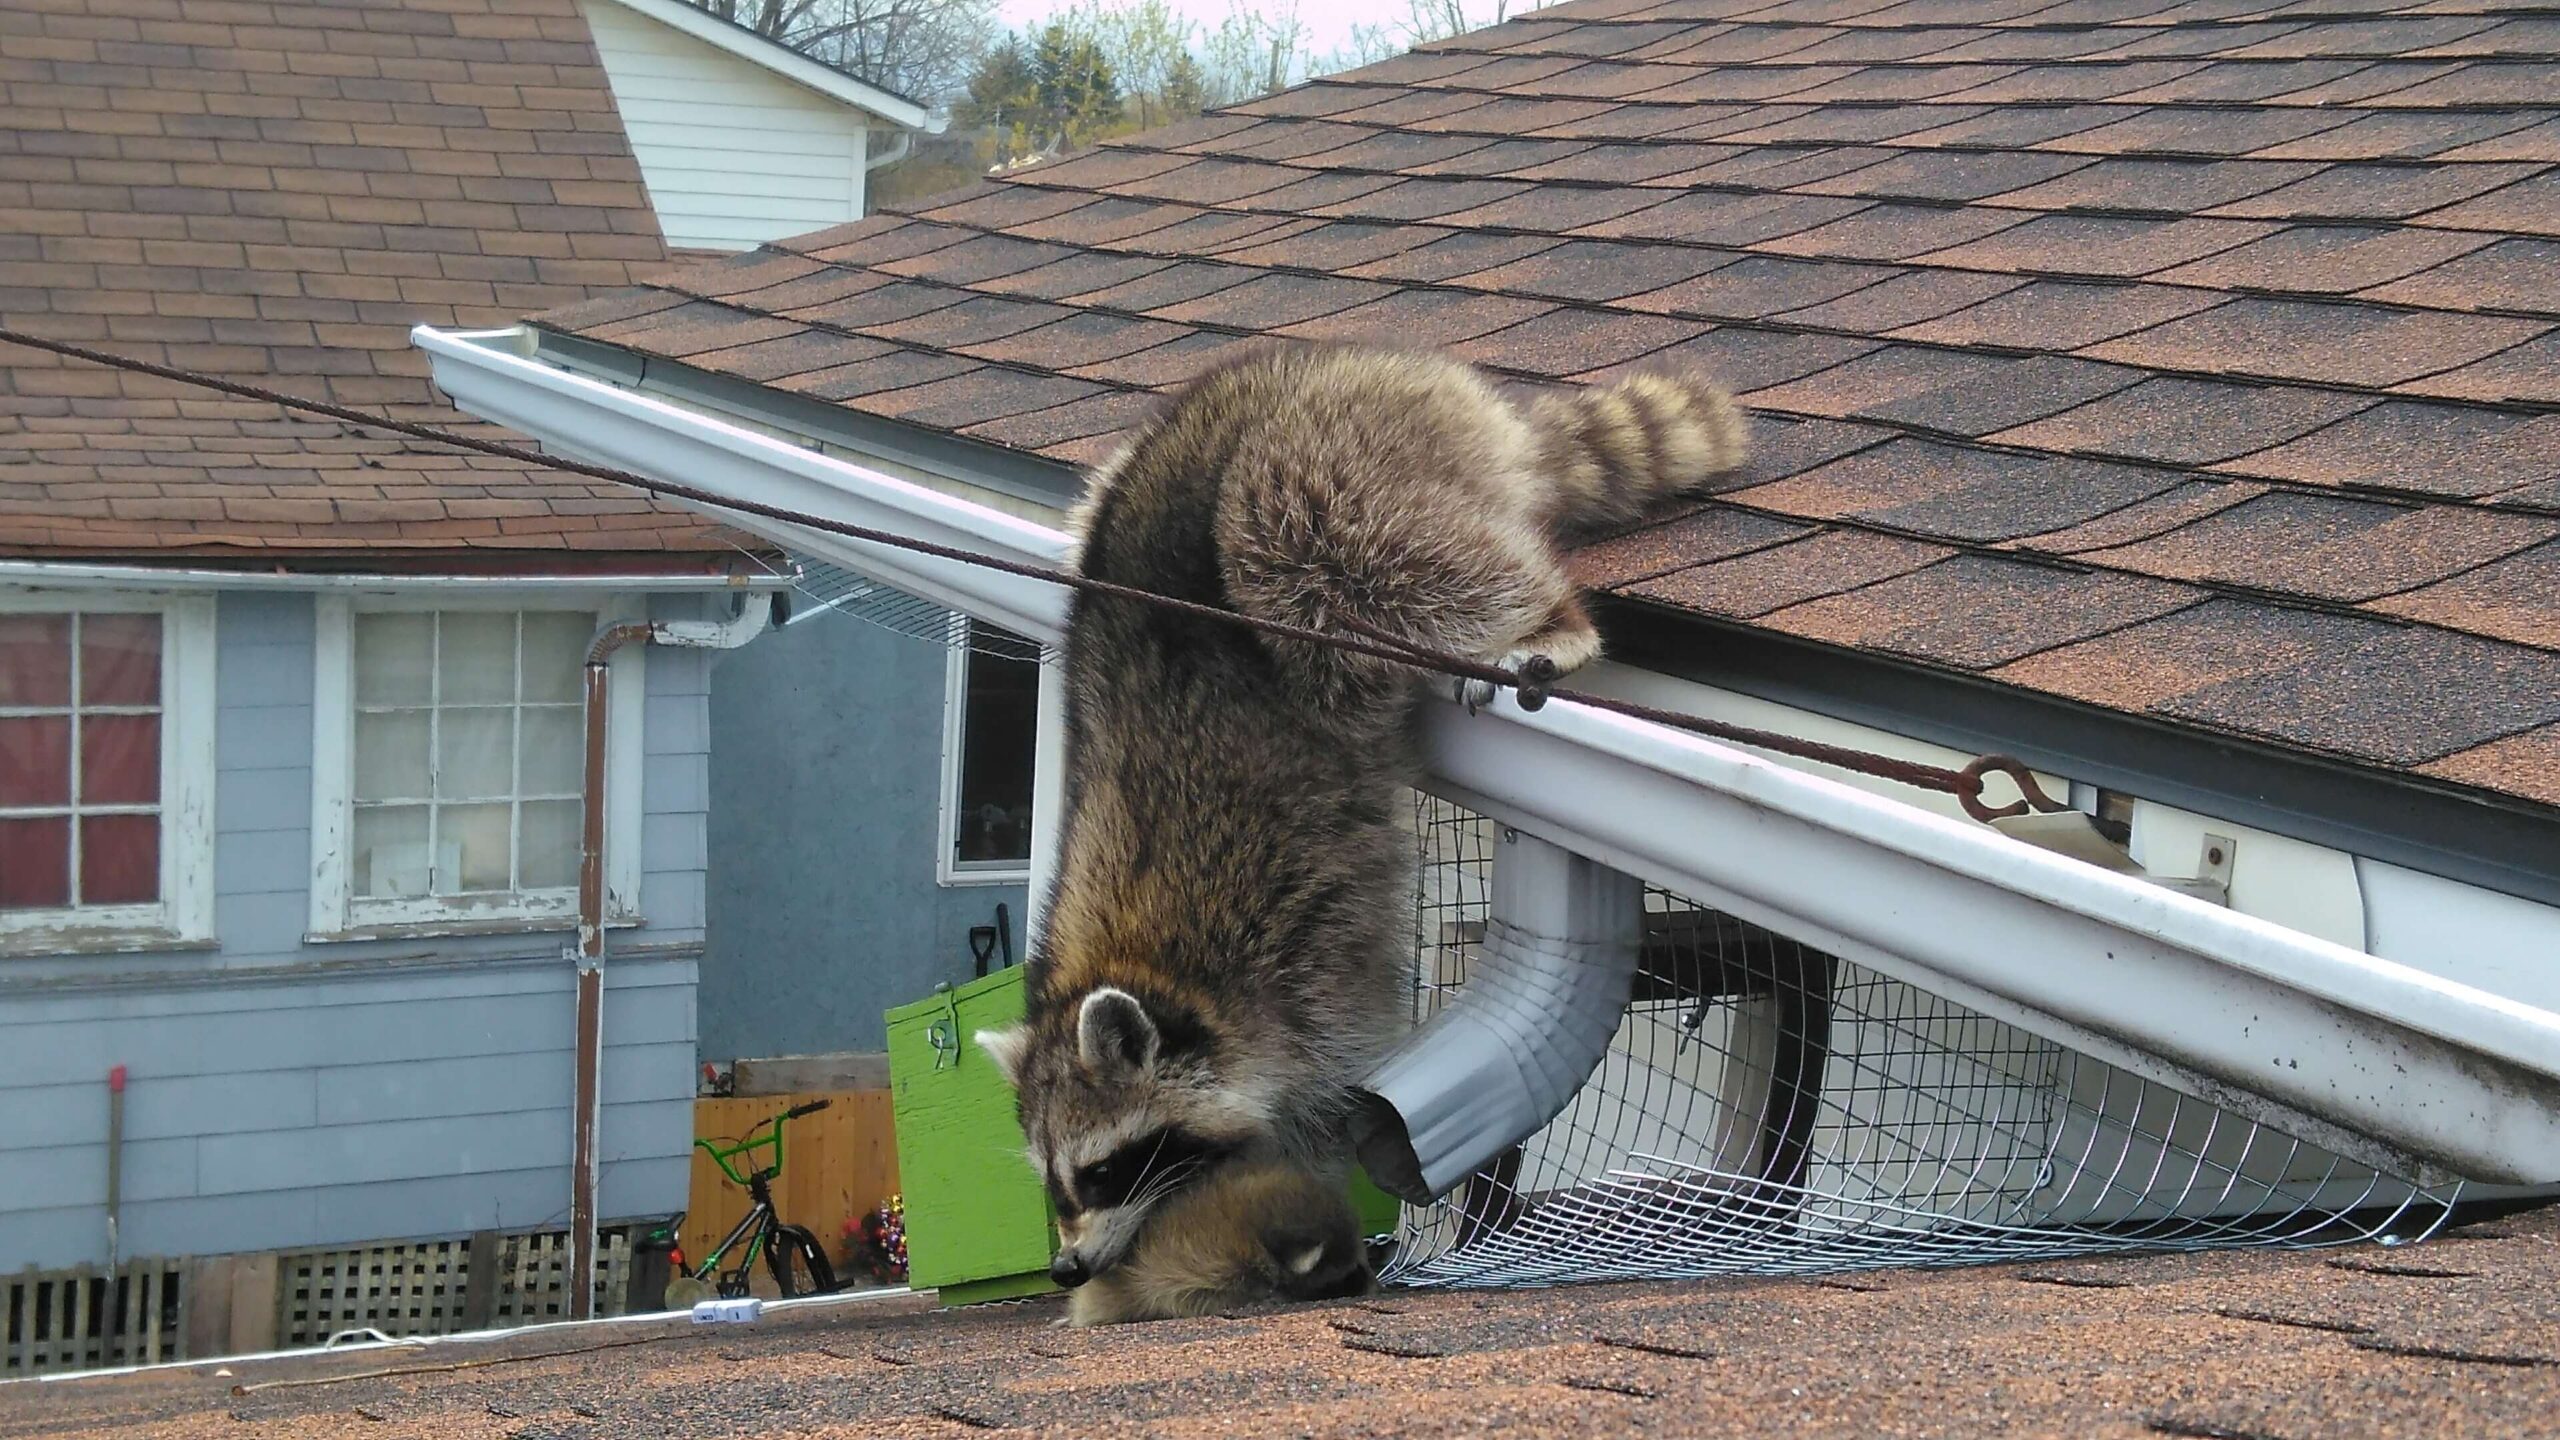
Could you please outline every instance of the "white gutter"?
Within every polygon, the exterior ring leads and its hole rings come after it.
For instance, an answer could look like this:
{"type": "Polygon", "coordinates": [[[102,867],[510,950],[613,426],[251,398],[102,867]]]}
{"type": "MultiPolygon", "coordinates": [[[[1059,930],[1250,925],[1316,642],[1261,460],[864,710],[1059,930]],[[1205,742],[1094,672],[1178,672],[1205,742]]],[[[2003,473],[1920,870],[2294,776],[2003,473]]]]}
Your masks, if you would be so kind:
{"type": "MultiPolygon", "coordinates": [[[[1450,707],[1432,716],[1434,787],[1528,833],[2281,1127],[2310,1142],[2413,1175],[2530,1184],[2560,1181],[2560,1016],[2270,924],[1693,736],[1559,701],[1531,715],[1504,698],[1473,719],[1450,707]]],[[[1068,549],[1063,534],[507,352],[514,331],[463,337],[419,328],[440,385],[464,408],[568,450],[729,495],[1023,559],[1054,561],[1068,549]]],[[[739,526],[1044,641],[1059,638],[1065,592],[1054,585],[890,551],[771,522],[729,516],[739,526]]]]}
{"type": "Polygon", "coordinates": [[[381,573],[357,574],[265,570],[257,571],[19,559],[0,561],[0,586],[54,589],[156,589],[163,590],[300,591],[304,592],[480,589],[512,591],[595,590],[656,592],[777,590],[790,587],[794,578],[785,574],[717,575],[473,575],[381,573]]]}
{"type": "MultiPolygon", "coordinates": [[[[432,357],[436,382],[460,408],[542,439],[547,446],[597,462],[767,504],[1034,564],[1058,565],[1068,552],[1062,533],[756,432],[511,354],[521,330],[449,333],[420,325],[411,338],[432,357]]],[[[1034,638],[1054,642],[1064,627],[1065,591],[1051,584],[723,511],[720,517],[786,547],[1034,638]]]]}

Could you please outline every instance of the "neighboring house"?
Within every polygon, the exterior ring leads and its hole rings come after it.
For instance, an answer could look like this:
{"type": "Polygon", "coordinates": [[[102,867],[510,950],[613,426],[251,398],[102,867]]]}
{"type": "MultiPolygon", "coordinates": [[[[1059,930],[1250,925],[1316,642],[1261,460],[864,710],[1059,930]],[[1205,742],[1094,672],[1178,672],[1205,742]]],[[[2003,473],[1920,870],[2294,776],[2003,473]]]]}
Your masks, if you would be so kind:
{"type": "MultiPolygon", "coordinates": [[[[538,433],[743,495],[807,496],[812,452],[985,506],[959,517],[848,470],[825,480],[858,512],[1030,558],[1051,555],[1078,477],[1171,384],[1271,338],[1439,344],[1525,384],[1588,382],[1634,367],[1683,366],[1724,379],[1755,412],[1756,456],[1717,491],[1578,551],[1615,657],[1586,683],[1718,718],[1949,764],[1992,751],[2024,756],[2153,878],[2196,878],[2241,916],[2230,943],[2289,945],[2284,963],[2361,976],[2354,951],[2548,1008],[2560,989],[2560,745],[2560,301],[2548,282],[2560,223],[2560,66],[2531,19],[2336,13],[2309,5],[1985,7],[1921,0],[1875,13],[1581,1],[1073,157],[536,318],[500,343],[433,341],[445,382],[476,412],[540,417],[538,433]]],[[[2110,979],[2119,953],[2069,929],[2005,930],[2008,900],[2065,880],[2054,870],[1939,872],[1927,897],[1861,892],[1821,871],[1753,873],[1748,826],[1715,841],[1619,831],[1620,852],[1667,858],[1647,878],[1710,875],[1747,917],[1917,954],[2119,1064],[2228,1042],[2229,1076],[2253,1043],[2230,995],[2165,965],[2110,979]],[[2143,1009],[2152,1022],[2055,1019],[2066,986],[2084,1016],[2143,1009]],[[2051,938],[2051,962],[1982,976],[2051,938]]],[[[872,552],[863,565],[990,618],[1055,603],[872,552]]],[[[1467,771],[1550,820],[1582,802],[1514,768],[1467,771]]],[[[1891,783],[1784,760],[1892,800],[1877,825],[1953,806],[1891,783]]],[[[1921,853],[1850,828],[1822,842],[1846,865],[1921,853]]],[[[916,721],[912,690],[830,716],[843,729],[916,721]]],[[[1057,687],[1042,686],[1042,738],[1056,735],[1057,687]]],[[[2192,975],[2247,971],[2229,950],[2192,975]]],[[[2289,1099],[2298,1120],[2343,1099],[2289,1099]]],[[[1568,722],[1519,722],[1549,744],[1568,722]]]]}
{"type": "Polygon", "coordinates": [[[682,0],[582,0],[580,5],[670,248],[730,252],[864,215],[867,175],[906,156],[915,130],[940,128],[914,100],[874,86],[682,0]]]}
{"type": "MultiPolygon", "coordinates": [[[[121,1252],[170,1258],[564,1225],[570,1192],[573,942],[584,783],[581,666],[600,625],[626,620],[752,621],[776,580],[768,547],[612,487],[0,345],[0,1273],[104,1259],[109,1070],[130,1074],[121,1163],[121,1252]]],[[[408,327],[488,325],[663,270],[668,252],[572,0],[420,7],[346,0],[253,18],[232,5],[75,0],[0,22],[0,325],[491,436],[436,395],[408,327]]],[[[611,661],[605,778],[607,965],[601,1217],[658,1217],[686,1206],[707,859],[711,665],[706,651],[627,645],[611,661]]]]}

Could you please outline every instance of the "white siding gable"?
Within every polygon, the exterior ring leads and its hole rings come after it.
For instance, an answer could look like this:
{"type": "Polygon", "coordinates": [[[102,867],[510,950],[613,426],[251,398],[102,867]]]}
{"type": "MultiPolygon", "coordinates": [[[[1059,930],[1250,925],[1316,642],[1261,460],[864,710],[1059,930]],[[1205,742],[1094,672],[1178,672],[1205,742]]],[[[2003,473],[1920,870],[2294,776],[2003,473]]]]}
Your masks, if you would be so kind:
{"type": "Polygon", "coordinates": [[[586,0],[582,5],[654,207],[671,248],[735,250],[857,219],[863,214],[867,130],[865,113],[608,0],[586,0]]]}

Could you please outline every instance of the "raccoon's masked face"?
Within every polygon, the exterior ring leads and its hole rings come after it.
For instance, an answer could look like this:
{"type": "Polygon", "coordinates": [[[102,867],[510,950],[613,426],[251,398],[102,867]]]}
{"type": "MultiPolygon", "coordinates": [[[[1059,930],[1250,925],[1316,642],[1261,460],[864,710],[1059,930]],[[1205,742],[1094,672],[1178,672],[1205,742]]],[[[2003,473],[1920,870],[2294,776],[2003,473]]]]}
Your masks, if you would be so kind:
{"type": "Polygon", "coordinates": [[[1042,1175],[1057,1217],[1061,1244],[1050,1271],[1053,1281],[1072,1288],[1124,1261],[1152,1212],[1250,1149],[1266,1128],[1260,1110],[1222,1085],[1203,1044],[1182,1039],[1189,1027],[1159,1025],[1139,998],[1107,985],[1086,995],[1076,1010],[1074,1027],[980,1031],[976,1039],[1013,1081],[1033,1167],[1042,1175]]]}

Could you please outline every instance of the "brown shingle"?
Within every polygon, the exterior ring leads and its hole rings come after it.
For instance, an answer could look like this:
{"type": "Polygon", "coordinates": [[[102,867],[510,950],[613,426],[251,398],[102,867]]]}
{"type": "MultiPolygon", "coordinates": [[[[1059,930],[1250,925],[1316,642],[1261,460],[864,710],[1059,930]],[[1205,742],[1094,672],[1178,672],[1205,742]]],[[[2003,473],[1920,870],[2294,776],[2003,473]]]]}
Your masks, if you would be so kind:
{"type": "Polygon", "coordinates": [[[2163,283],[2218,288],[2343,294],[2372,287],[2437,266],[2488,243],[2484,237],[2441,231],[2325,225],[2297,227],[2156,276],[2163,283]]]}
{"type": "Polygon", "coordinates": [[[1801,538],[1726,559],[1714,559],[1677,568],[1619,589],[1629,596],[1727,618],[1751,619],[1810,600],[1906,574],[1941,561],[1954,553],[1949,548],[1860,530],[1823,529],[1801,538]]]}
{"type": "Polygon", "coordinates": [[[1868,586],[1806,602],[1762,618],[1768,626],[1799,637],[1872,649],[1963,669],[1984,669],[2191,606],[2206,597],[2190,587],[2128,576],[2080,572],[1987,555],[1957,555],[1938,564],[1868,586]]]}
{"type": "Polygon", "coordinates": [[[1553,308],[1542,302],[1520,298],[1415,289],[1273,329],[1278,333],[1302,339],[1435,346],[1449,346],[1516,324],[1553,308]]]}
{"type": "Polygon", "coordinates": [[[1843,262],[1820,262],[1780,257],[1752,256],[1736,259],[1715,257],[1727,261],[1685,280],[1654,291],[1618,298],[1622,308],[1730,320],[1751,320],[1815,305],[1851,294],[1902,273],[1890,267],[1843,262]]]}
{"type": "MultiPolygon", "coordinates": [[[[2505,239],[2368,292],[2370,298],[2398,303],[2452,309],[2497,309],[2532,312],[2560,318],[2560,294],[2556,294],[2550,278],[2560,271],[2560,243],[2529,239],[2505,239]]],[[[2433,234],[2440,232],[2402,231],[2398,234],[2433,234]]]]}
{"type": "Polygon", "coordinates": [[[2274,228],[2257,222],[2203,219],[2165,220],[2090,216],[2042,216],[1990,236],[1937,251],[1927,257],[1930,263],[2003,271],[2091,277],[2148,275],[2265,237],[2274,228]]]}
{"type": "Polygon", "coordinates": [[[2479,230],[2522,233],[2560,237],[2560,175],[2546,168],[2540,173],[2469,200],[2429,212],[2422,217],[2424,224],[2479,230]]]}
{"type": "Polygon", "coordinates": [[[2536,171],[2536,165],[2462,164],[2412,165],[2341,164],[2328,168],[2312,178],[2223,206],[2217,213],[2256,218],[2362,220],[2404,219],[2504,187],[2536,171]]]}
{"type": "Polygon", "coordinates": [[[2121,548],[2082,553],[2091,562],[2172,578],[2205,581],[2346,602],[2359,602],[2433,582],[2560,535],[2560,520],[2511,514],[2478,514],[2439,505],[2413,509],[2325,495],[2271,494],[2232,507],[2167,535],[2121,548]]]}
{"type": "Polygon", "coordinates": [[[2465,407],[2404,401],[2387,401],[2282,446],[2227,463],[2223,469],[2308,483],[2447,496],[2484,497],[2560,477],[2560,417],[2533,417],[2465,407]]]}
{"type": "Polygon", "coordinates": [[[1910,345],[1891,345],[1836,367],[1753,395],[1754,405],[1819,416],[1889,420],[1944,433],[1975,436],[2020,425],[2137,384],[2139,372],[2053,356],[2009,357],[1964,353],[1910,345]]]}
{"type": "MultiPolygon", "coordinates": [[[[2431,584],[2377,601],[2373,608],[2451,628],[2560,651],[2560,543],[2544,543],[2431,584]]],[[[2560,522],[2503,515],[2500,520],[2520,530],[2537,524],[2560,527],[2560,522]]]]}
{"type": "Polygon", "coordinates": [[[1267,273],[1236,286],[1177,303],[1149,307],[1149,313],[1161,319],[1269,332],[1319,316],[1334,314],[1388,296],[1392,287],[1360,280],[1267,273]]]}
{"type": "Polygon", "coordinates": [[[2116,285],[2034,280],[2023,287],[1899,332],[1905,338],[1950,344],[2071,351],[2221,303],[2218,296],[2157,285],[2116,285]]]}
{"type": "Polygon", "coordinates": [[[1548,377],[1580,375],[1633,361],[1704,334],[1708,327],[1694,322],[1576,308],[1556,308],[1522,322],[1453,346],[1456,353],[1476,363],[1548,377]]]}
{"type": "Polygon", "coordinates": [[[1608,301],[1659,290],[1730,264],[1755,263],[1726,253],[1680,246],[1636,245],[1599,241],[1568,241],[1506,264],[1464,274],[1462,282],[1470,287],[1583,301],[1608,301]]]}
{"type": "Polygon", "coordinates": [[[2560,807],[2560,724],[2552,724],[2480,744],[2419,766],[2420,773],[2491,791],[2504,792],[2560,807]]]}
{"type": "Polygon", "coordinates": [[[2459,369],[2406,382],[2396,388],[2413,393],[2483,401],[2518,401],[2545,405],[2560,404],[2560,335],[2546,333],[2495,355],[2459,369]]]}
{"type": "Polygon", "coordinates": [[[2177,486],[2177,477],[2162,471],[2052,457],[2005,454],[1898,437],[1787,479],[1723,493],[1733,501],[1815,520],[1855,519],[1901,531],[1983,544],[2051,533],[2118,511],[2177,486]]]}
{"type": "Polygon", "coordinates": [[[1620,589],[1671,571],[1724,560],[1810,534],[1813,526],[1720,505],[1709,505],[1679,519],[1642,528],[1580,548],[1571,555],[1569,563],[1578,582],[1593,589],[1620,589]]]}
{"type": "Polygon", "coordinates": [[[2087,349],[2091,356],[2160,368],[2232,373],[2380,387],[2455,368],[2511,348],[2549,329],[2548,322],[2485,316],[2398,312],[2364,305],[2246,298],[2087,349]]]}
{"type": "Polygon", "coordinates": [[[2205,465],[2274,447],[2372,405],[2367,397],[2275,387],[2258,387],[2165,377],[2152,379],[2065,412],[1988,438],[2003,444],[2198,465],[2205,465]]]}
{"type": "Polygon", "coordinates": [[[2275,189],[2319,173],[2319,165],[2295,162],[2153,158],[2106,158],[2045,182],[2009,191],[1997,197],[2000,205],[2047,210],[2077,209],[2179,215],[2192,214],[2275,189]]]}

